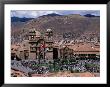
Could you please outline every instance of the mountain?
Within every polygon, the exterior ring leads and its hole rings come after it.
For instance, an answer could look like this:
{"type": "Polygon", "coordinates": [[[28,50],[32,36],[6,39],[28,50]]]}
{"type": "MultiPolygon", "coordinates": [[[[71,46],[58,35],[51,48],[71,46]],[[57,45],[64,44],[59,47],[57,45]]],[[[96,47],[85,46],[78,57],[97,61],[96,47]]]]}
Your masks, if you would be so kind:
{"type": "Polygon", "coordinates": [[[17,33],[20,33],[22,28],[28,21],[34,19],[32,18],[28,18],[22,17],[24,18],[15,17],[11,17],[11,24],[12,36],[14,35],[15,36],[19,37],[19,34],[17,33]]]}
{"type": "MultiPolygon", "coordinates": [[[[14,26],[12,31],[12,35],[14,38],[18,38],[19,37],[23,39],[25,37],[27,37],[27,32],[28,34],[29,29],[35,28],[36,30],[44,33],[49,28],[53,30],[54,36],[53,35],[54,39],[55,40],[59,40],[67,38],[70,39],[78,38],[82,38],[83,35],[85,35],[85,37],[90,37],[94,36],[91,34],[95,34],[96,37],[99,37],[100,33],[100,17],[87,17],[76,14],[66,15],[51,14],[45,15],[44,15],[34,19],[28,21],[24,23],[22,27],[18,28],[16,24],[15,28],[14,26]]],[[[13,25],[13,21],[12,24],[13,25]]]]}
{"type": "Polygon", "coordinates": [[[28,18],[22,17],[24,18],[15,17],[11,17],[11,22],[24,22],[34,19],[32,18],[28,18]]]}
{"type": "Polygon", "coordinates": [[[100,16],[96,16],[91,14],[87,14],[83,16],[88,17],[98,17],[100,16]]]}

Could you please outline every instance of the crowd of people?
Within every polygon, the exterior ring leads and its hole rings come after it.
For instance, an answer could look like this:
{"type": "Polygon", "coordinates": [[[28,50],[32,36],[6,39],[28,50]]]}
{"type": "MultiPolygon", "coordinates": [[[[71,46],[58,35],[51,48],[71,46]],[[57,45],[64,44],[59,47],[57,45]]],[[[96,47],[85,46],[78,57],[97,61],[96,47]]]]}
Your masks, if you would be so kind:
{"type": "Polygon", "coordinates": [[[16,69],[18,70],[26,73],[30,76],[32,75],[30,74],[44,74],[50,72],[60,71],[64,71],[67,70],[65,71],[78,72],[87,72],[100,73],[100,60],[94,60],[91,59],[87,60],[62,60],[50,61],[46,61],[46,59],[44,63],[44,61],[40,61],[40,65],[38,60],[20,60],[22,61],[12,60],[11,63],[11,68],[16,69]]]}

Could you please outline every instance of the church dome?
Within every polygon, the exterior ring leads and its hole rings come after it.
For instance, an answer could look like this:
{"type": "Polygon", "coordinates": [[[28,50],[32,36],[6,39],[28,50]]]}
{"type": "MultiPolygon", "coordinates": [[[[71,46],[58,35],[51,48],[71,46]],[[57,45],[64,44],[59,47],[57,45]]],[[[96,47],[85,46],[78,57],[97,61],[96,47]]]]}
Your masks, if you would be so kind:
{"type": "Polygon", "coordinates": [[[47,32],[51,32],[53,30],[51,29],[47,29],[47,32]]]}

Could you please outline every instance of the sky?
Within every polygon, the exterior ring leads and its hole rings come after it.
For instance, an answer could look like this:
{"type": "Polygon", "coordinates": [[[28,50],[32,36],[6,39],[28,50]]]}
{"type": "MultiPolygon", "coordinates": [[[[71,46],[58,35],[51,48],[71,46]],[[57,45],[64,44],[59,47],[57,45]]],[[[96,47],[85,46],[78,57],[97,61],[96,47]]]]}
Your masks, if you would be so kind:
{"type": "Polygon", "coordinates": [[[100,16],[100,11],[98,10],[58,10],[44,11],[37,11],[33,10],[35,11],[29,10],[12,10],[11,13],[11,17],[15,17],[13,16],[17,17],[21,17],[20,18],[24,17],[29,18],[36,18],[40,16],[49,14],[54,13],[62,15],[75,14],[85,15],[86,14],[90,14],[98,16],[100,16]]]}

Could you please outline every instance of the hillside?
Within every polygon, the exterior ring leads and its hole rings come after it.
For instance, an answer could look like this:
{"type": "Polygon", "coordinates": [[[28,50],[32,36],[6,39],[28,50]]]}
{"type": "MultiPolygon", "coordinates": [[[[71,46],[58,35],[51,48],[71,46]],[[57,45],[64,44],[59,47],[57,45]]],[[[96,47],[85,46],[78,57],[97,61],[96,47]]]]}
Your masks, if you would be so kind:
{"type": "Polygon", "coordinates": [[[48,15],[41,16],[37,18],[30,20],[27,21],[23,23],[23,25],[21,27],[16,25],[18,25],[19,25],[19,21],[18,24],[17,23],[16,21],[15,25],[16,24],[14,27],[14,22],[12,22],[12,35],[14,38],[18,38],[19,37],[23,39],[23,37],[27,37],[26,34],[27,34],[29,29],[35,28],[37,30],[41,32],[45,32],[48,28],[52,29],[54,33],[54,39],[59,40],[66,38],[71,39],[77,38],[83,36],[81,35],[86,35],[87,37],[91,34],[95,34],[96,37],[98,37],[100,32],[100,17],[94,17],[96,16],[91,17],[90,15],[90,17],[82,16],[77,14],[65,15],[58,15],[54,14],[52,15],[48,14],[48,15]]]}

